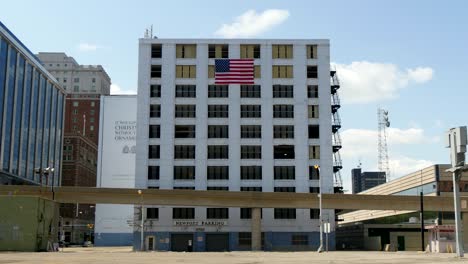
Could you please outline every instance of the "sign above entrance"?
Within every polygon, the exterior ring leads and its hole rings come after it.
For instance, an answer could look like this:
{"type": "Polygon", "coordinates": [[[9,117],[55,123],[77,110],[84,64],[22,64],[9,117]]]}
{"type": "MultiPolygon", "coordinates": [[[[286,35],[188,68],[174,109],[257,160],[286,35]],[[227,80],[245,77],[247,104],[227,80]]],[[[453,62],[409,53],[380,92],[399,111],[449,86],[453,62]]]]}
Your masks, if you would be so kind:
{"type": "Polygon", "coordinates": [[[225,226],[227,225],[227,221],[218,221],[215,220],[211,221],[174,221],[173,224],[175,226],[225,226]]]}

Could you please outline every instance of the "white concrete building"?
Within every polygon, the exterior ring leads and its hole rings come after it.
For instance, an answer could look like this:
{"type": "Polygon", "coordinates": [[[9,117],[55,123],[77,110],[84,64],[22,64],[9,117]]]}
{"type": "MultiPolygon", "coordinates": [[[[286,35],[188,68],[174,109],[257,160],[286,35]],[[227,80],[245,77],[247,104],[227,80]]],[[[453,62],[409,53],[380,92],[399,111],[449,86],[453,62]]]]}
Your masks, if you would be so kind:
{"type": "MultiPolygon", "coordinates": [[[[140,39],[139,53],[136,173],[135,188],[281,192],[318,192],[319,180],[313,165],[320,164],[323,193],[334,193],[334,173],[340,170],[339,157],[333,155],[342,146],[332,145],[332,137],[339,127],[337,112],[339,106],[330,99],[339,86],[331,84],[329,40],[243,39],[140,39]],[[214,71],[215,59],[253,58],[255,67],[255,85],[215,85],[214,71]],[[332,125],[332,111],[336,117],[332,125]]],[[[190,250],[190,243],[193,251],[232,250],[250,249],[250,209],[232,208],[178,208],[153,206],[146,209],[145,240],[146,248],[162,250],[190,250]]],[[[265,209],[262,213],[263,249],[268,250],[289,250],[316,249],[319,244],[319,215],[317,209],[265,209]]],[[[334,210],[326,210],[323,218],[331,223],[334,231],[334,210]]],[[[134,230],[134,247],[139,248],[140,234],[139,229],[134,230]]],[[[331,234],[330,245],[334,245],[334,234],[331,234]]],[[[140,217],[138,207],[135,211],[136,219],[140,217]]]]}
{"type": "Polygon", "coordinates": [[[40,52],[35,55],[39,58],[43,65],[57,80],[60,84],[68,93],[81,94],[88,94],[92,93],[95,94],[110,95],[110,90],[111,80],[109,76],[101,65],[79,65],[74,58],[69,56],[62,52],[40,52]]]}

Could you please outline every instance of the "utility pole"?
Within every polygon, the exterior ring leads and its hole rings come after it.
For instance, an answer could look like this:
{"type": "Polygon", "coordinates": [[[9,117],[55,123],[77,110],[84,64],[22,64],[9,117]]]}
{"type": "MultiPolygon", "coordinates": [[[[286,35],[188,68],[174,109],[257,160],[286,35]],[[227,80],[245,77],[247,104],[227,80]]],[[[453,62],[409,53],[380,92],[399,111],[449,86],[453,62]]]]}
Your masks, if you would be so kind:
{"type": "Polygon", "coordinates": [[[453,128],[448,131],[446,139],[446,147],[451,148],[451,156],[452,168],[446,171],[453,173],[453,187],[455,219],[456,237],[456,250],[458,258],[464,256],[463,240],[461,221],[461,211],[459,191],[459,183],[461,176],[461,172],[468,170],[468,166],[465,165],[465,157],[467,141],[467,129],[466,125],[461,127],[453,128]]]}
{"type": "Polygon", "coordinates": [[[141,221],[140,228],[141,226],[140,243],[140,251],[144,251],[144,212],[142,192],[141,190],[138,190],[138,193],[140,197],[141,215],[141,221]]]}
{"type": "Polygon", "coordinates": [[[319,178],[319,195],[318,193],[319,199],[319,214],[320,232],[320,245],[317,251],[319,253],[323,252],[323,223],[322,204],[322,178],[320,174],[320,166],[318,165],[314,165],[314,168],[318,174],[319,178]]]}

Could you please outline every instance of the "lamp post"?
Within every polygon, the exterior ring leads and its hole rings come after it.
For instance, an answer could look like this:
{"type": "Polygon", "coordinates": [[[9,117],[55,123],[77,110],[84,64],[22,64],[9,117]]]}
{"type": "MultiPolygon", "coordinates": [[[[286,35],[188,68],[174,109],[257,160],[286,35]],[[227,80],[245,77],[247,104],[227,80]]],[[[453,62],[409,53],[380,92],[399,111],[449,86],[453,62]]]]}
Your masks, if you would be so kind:
{"type": "Polygon", "coordinates": [[[318,193],[319,201],[319,215],[320,233],[320,245],[317,251],[319,253],[323,252],[323,223],[322,204],[322,180],[320,174],[320,166],[316,164],[315,166],[314,164],[314,169],[315,169],[318,175],[319,179],[319,195],[318,193]]]}
{"type": "Polygon", "coordinates": [[[46,168],[39,167],[34,169],[34,172],[39,175],[40,179],[40,184],[42,187],[42,180],[43,176],[45,176],[47,177],[46,186],[48,183],[48,177],[51,173],[52,175],[52,182],[51,187],[52,195],[52,199],[53,201],[55,197],[54,192],[54,173],[55,169],[50,167],[46,167],[46,168]]]}

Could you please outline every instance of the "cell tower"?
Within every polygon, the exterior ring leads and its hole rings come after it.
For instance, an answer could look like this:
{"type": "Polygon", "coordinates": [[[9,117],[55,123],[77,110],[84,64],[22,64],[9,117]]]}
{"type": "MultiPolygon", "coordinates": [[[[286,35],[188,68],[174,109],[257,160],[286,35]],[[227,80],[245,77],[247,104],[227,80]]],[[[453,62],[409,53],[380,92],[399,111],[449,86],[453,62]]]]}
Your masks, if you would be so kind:
{"type": "Polygon", "coordinates": [[[390,181],[390,170],[388,153],[387,136],[387,128],[390,127],[390,123],[388,114],[388,110],[385,110],[381,108],[378,108],[378,165],[379,171],[382,171],[386,173],[387,182],[390,181]]]}

